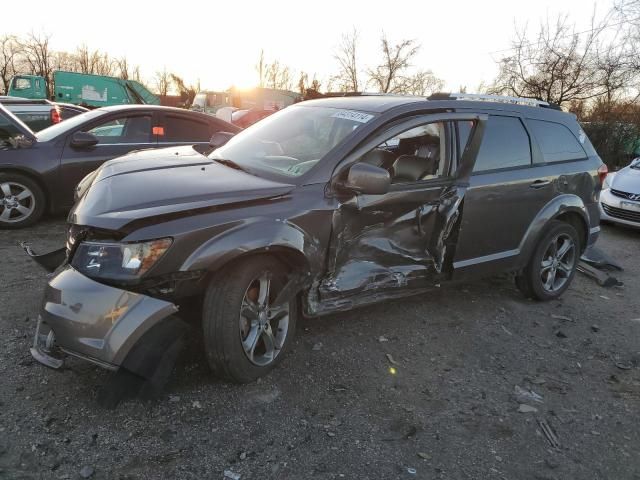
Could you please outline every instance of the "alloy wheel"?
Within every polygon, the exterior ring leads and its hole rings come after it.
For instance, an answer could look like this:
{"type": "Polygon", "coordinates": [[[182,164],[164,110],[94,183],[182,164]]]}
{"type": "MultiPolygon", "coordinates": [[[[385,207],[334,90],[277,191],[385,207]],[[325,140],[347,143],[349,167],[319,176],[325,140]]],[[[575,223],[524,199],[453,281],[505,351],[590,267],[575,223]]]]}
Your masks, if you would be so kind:
{"type": "Polygon", "coordinates": [[[540,276],[543,289],[550,293],[560,290],[566,283],[569,279],[574,269],[577,257],[576,252],[576,246],[571,236],[565,233],[561,233],[552,239],[542,257],[540,268],[540,276]]]}
{"type": "Polygon", "coordinates": [[[279,302],[278,294],[282,287],[282,282],[275,281],[269,272],[265,272],[252,281],[245,292],[242,302],[239,319],[240,337],[245,354],[252,363],[259,366],[266,366],[273,362],[283,348],[288,332],[291,301],[279,302]]]}
{"type": "Polygon", "coordinates": [[[20,183],[12,181],[0,183],[0,222],[10,223],[14,223],[23,221],[32,215],[36,206],[34,193],[26,186],[20,183]]]}

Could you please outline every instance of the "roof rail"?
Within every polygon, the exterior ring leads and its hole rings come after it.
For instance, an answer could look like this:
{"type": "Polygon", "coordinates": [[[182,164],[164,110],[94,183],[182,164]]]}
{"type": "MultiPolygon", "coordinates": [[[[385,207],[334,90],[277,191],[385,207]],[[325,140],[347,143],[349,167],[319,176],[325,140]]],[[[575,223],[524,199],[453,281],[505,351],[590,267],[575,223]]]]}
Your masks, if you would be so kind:
{"type": "Polygon", "coordinates": [[[453,93],[436,93],[428,97],[428,100],[461,100],[484,101],[522,105],[556,109],[560,111],[560,106],[556,104],[545,101],[539,99],[508,96],[485,94],[453,93]]]}

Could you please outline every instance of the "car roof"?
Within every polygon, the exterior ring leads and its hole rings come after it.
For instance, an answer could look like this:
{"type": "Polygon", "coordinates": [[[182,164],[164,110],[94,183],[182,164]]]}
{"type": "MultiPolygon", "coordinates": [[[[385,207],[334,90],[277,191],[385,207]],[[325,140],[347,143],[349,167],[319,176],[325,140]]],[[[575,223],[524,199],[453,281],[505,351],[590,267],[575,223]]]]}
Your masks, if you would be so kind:
{"type": "MultiPolygon", "coordinates": [[[[323,98],[305,101],[296,105],[315,107],[326,107],[362,111],[372,113],[383,113],[402,106],[404,114],[411,111],[434,110],[467,110],[471,109],[483,111],[496,111],[516,113],[526,117],[542,118],[564,122],[575,119],[575,115],[563,111],[554,105],[550,106],[535,106],[499,101],[500,97],[495,97],[496,101],[447,98],[430,99],[426,97],[403,95],[392,95],[363,94],[359,95],[323,98]]],[[[529,99],[521,99],[525,102],[529,99]]]]}
{"type": "Polygon", "coordinates": [[[185,109],[174,107],[165,106],[148,104],[126,104],[124,105],[117,105],[102,107],[100,107],[100,110],[114,112],[125,110],[151,110],[166,111],[180,113],[191,112],[185,109]]]}
{"type": "Polygon", "coordinates": [[[20,97],[6,96],[0,96],[0,103],[7,105],[20,104],[50,104],[52,103],[45,99],[29,99],[20,97]]]}

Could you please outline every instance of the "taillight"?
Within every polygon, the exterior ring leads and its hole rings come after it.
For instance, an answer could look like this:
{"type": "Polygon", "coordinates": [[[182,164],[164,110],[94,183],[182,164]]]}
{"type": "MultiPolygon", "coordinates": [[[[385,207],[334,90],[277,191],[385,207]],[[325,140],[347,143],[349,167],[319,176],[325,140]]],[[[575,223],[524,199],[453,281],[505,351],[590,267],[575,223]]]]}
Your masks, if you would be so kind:
{"type": "Polygon", "coordinates": [[[52,124],[56,124],[61,122],[62,120],[61,116],[59,112],[56,108],[52,108],[50,111],[50,119],[52,124]]]}
{"type": "Polygon", "coordinates": [[[605,179],[609,172],[608,168],[606,164],[602,164],[598,169],[597,172],[600,182],[601,186],[603,184],[605,179]]]}

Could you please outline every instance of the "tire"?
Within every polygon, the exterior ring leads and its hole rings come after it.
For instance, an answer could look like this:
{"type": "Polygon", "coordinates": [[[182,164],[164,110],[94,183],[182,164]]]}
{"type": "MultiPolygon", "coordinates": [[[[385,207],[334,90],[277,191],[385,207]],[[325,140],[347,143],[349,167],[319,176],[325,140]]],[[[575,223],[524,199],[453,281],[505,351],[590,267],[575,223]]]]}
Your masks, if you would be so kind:
{"type": "Polygon", "coordinates": [[[581,251],[579,235],[573,226],[565,222],[553,220],[549,224],[541,238],[529,262],[525,268],[516,278],[516,284],[525,297],[543,301],[553,300],[561,296],[571,283],[575,274],[581,251]]]}
{"type": "Polygon", "coordinates": [[[212,279],[205,294],[203,309],[203,323],[205,350],[208,362],[213,372],[218,376],[237,383],[247,383],[252,382],[263,376],[281,362],[290,346],[294,336],[298,311],[295,296],[278,306],[273,303],[277,296],[289,279],[288,271],[278,260],[268,256],[254,256],[240,262],[212,279]],[[268,302],[264,302],[262,297],[268,298],[268,302]]]}
{"type": "Polygon", "coordinates": [[[14,229],[23,228],[35,224],[41,217],[45,210],[45,196],[42,190],[35,181],[23,175],[12,173],[4,173],[0,172],[0,228],[7,229],[14,229]]]}

